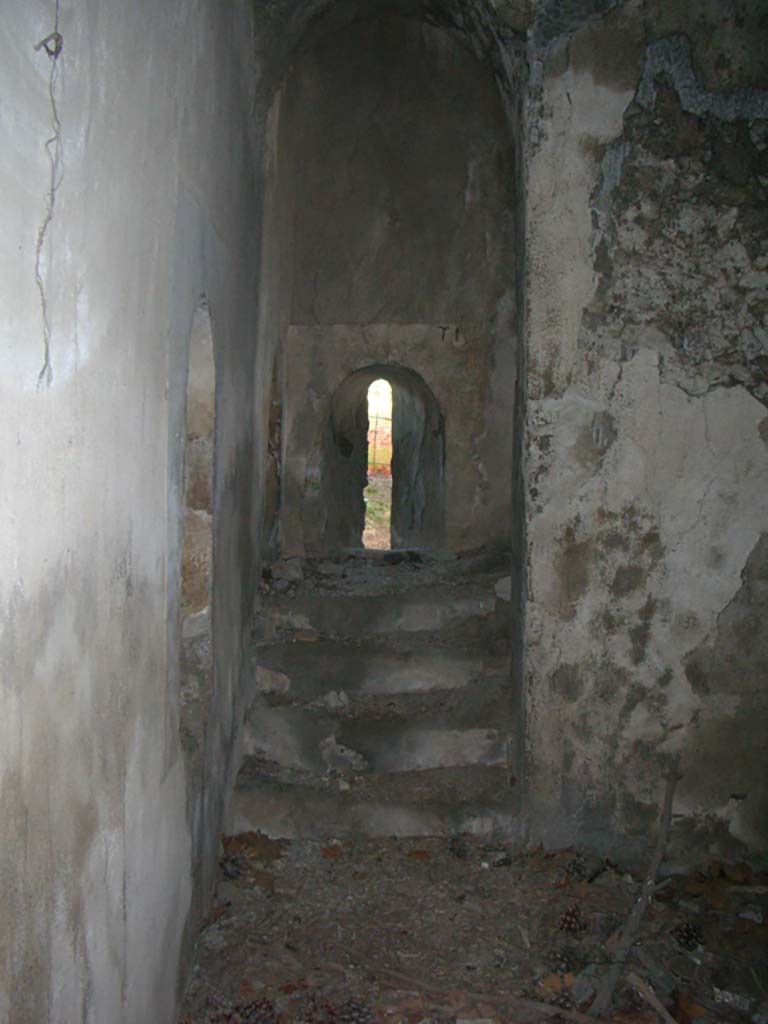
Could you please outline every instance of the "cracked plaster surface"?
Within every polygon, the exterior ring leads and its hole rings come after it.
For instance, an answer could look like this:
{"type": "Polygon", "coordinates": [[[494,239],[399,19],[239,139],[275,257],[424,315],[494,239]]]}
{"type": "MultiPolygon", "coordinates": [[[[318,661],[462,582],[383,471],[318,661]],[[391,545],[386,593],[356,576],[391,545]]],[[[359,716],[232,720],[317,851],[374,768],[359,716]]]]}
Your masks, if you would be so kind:
{"type": "Polygon", "coordinates": [[[764,110],[766,94],[751,88],[721,96],[699,84],[687,45],[666,39],[648,47],[632,81],[600,71],[602,49],[616,27],[609,16],[553,59],[540,102],[543,121],[530,156],[528,221],[530,365],[527,451],[529,488],[528,745],[534,830],[553,841],[579,835],[598,844],[625,840],[652,822],[665,757],[682,751],[690,781],[680,789],[680,812],[703,841],[732,849],[760,847],[759,802],[734,804],[729,793],[743,780],[744,768],[730,770],[727,730],[706,746],[700,724],[715,714],[734,731],[756,714],[752,692],[702,696],[686,675],[686,657],[714,637],[721,615],[742,589],[742,571],[768,522],[768,454],[764,402],[766,393],[765,234],[760,204],[765,189],[762,122],[748,120],[764,110]],[[714,758],[722,784],[705,783],[701,767],[714,758]],[[586,68],[579,56],[590,46],[594,65],[586,68]]]}

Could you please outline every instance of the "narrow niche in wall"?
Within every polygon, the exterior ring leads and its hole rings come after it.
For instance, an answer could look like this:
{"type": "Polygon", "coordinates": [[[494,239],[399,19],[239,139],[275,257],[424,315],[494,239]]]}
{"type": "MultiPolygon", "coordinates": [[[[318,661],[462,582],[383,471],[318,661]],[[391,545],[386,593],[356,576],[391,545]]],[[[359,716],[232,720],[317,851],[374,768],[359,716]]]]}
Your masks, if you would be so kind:
{"type": "Polygon", "coordinates": [[[365,548],[375,550],[388,549],[390,545],[392,490],[392,388],[387,380],[381,378],[374,381],[369,387],[367,397],[368,422],[367,443],[367,483],[365,491],[365,526],[363,534],[363,544],[365,548]]]}
{"type": "MultiPolygon", "coordinates": [[[[211,685],[213,668],[211,606],[213,573],[213,508],[215,440],[215,360],[210,315],[206,304],[201,304],[194,316],[190,339],[187,381],[184,462],[184,494],[181,587],[181,677],[183,702],[199,703],[211,685]]],[[[185,721],[185,733],[195,732],[194,721],[185,721]]]]}

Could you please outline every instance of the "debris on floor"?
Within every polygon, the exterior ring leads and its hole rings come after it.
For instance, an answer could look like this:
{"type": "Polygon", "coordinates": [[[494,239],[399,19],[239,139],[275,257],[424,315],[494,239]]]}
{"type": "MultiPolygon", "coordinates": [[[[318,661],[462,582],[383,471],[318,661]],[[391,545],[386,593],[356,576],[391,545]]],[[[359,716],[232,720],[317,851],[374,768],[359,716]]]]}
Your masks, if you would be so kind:
{"type": "Polygon", "coordinates": [[[621,971],[609,1008],[601,1017],[589,1014],[643,886],[643,879],[609,861],[576,851],[521,850],[469,834],[437,839],[278,840],[253,832],[222,839],[220,883],[210,922],[201,933],[180,1024],[498,1024],[610,1020],[618,1024],[651,1024],[662,1020],[686,1024],[768,1024],[768,875],[754,875],[747,865],[708,864],[698,873],[666,877],[658,884],[621,971]]]}

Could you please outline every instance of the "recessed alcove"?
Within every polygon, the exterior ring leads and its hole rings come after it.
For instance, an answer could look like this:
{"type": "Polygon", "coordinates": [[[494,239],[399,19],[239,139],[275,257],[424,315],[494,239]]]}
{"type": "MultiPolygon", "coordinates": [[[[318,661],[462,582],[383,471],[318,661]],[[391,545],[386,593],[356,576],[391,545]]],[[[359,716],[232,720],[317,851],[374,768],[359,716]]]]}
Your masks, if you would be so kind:
{"type": "Polygon", "coordinates": [[[444,430],[441,412],[434,396],[419,375],[403,367],[378,365],[357,371],[342,382],[331,399],[324,446],[321,489],[327,510],[322,546],[328,549],[361,548],[365,517],[364,491],[368,477],[368,389],[375,380],[384,378],[392,387],[392,453],[391,548],[438,548],[442,542],[444,515],[444,430]]]}
{"type": "MultiPolygon", "coordinates": [[[[262,284],[264,306],[270,310],[269,331],[280,361],[283,399],[280,543],[284,554],[331,553],[360,545],[364,452],[357,446],[343,473],[325,434],[333,403],[345,395],[344,382],[374,366],[402,368],[419,378],[439,409],[420,443],[435,449],[428,471],[393,463],[392,545],[458,550],[509,546],[515,526],[509,516],[517,436],[508,419],[517,402],[518,329],[516,140],[490,63],[478,57],[461,34],[397,11],[352,19],[343,4],[335,14],[313,20],[273,100],[269,124],[267,221],[262,262],[268,273],[262,284]]],[[[404,389],[394,403],[404,421],[420,407],[404,389]]],[[[405,454],[408,443],[404,433],[397,448],[405,454]]]]}

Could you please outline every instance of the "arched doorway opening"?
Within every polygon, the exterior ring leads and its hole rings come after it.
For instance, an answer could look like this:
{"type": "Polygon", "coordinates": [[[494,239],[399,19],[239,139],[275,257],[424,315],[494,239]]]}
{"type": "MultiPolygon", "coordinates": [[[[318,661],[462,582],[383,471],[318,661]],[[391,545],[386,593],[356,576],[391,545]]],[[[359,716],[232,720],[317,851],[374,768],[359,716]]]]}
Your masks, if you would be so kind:
{"type": "Polygon", "coordinates": [[[375,381],[383,380],[391,388],[391,489],[390,548],[434,549],[442,546],[444,525],[444,426],[441,411],[431,390],[417,373],[405,367],[380,365],[356,371],[346,378],[337,389],[331,401],[326,434],[323,477],[326,512],[324,549],[362,548],[366,517],[365,491],[368,484],[369,454],[369,389],[375,381]]]}

